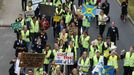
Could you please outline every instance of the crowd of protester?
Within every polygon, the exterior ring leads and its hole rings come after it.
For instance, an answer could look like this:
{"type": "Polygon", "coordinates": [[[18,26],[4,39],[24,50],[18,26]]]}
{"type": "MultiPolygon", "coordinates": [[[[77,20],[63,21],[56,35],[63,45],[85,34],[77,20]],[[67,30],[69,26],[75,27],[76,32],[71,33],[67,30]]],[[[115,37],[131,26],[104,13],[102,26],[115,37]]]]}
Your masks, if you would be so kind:
{"type": "MultiPolygon", "coordinates": [[[[75,4],[73,0],[68,0],[64,3],[63,4],[61,0],[46,0],[48,1],[42,0],[44,1],[40,3],[52,6],[56,6],[55,12],[55,16],[60,16],[60,18],[59,22],[55,22],[52,17],[45,15],[40,15],[40,11],[39,13],[40,8],[38,8],[34,11],[36,15],[32,16],[24,16],[23,14],[19,14],[18,18],[14,21],[16,22],[20,22],[22,26],[22,29],[18,29],[14,30],[17,39],[14,43],[13,47],[15,50],[15,54],[16,58],[11,61],[12,66],[9,70],[10,75],[91,75],[93,70],[99,62],[99,60],[103,59],[105,65],[109,66],[113,66],[115,71],[115,75],[120,75],[119,72],[119,65],[118,61],[121,59],[124,59],[124,75],[132,75],[132,71],[134,70],[134,48],[132,45],[129,50],[130,51],[122,51],[120,55],[117,52],[117,46],[118,48],[116,41],[119,40],[119,32],[115,22],[110,22],[110,20],[109,12],[110,8],[110,3],[106,0],[103,2],[100,0],[78,0],[78,5],[79,7],[74,12],[74,8],[73,5],[75,4]],[[44,60],[44,64],[42,67],[29,69],[27,72],[25,67],[19,67],[20,59],[22,52],[38,53],[42,53],[45,54],[44,60]],[[74,65],[68,65],[66,66],[66,70],[64,70],[64,65],[60,65],[56,64],[54,60],[57,52],[61,52],[74,53],[74,65]],[[82,4],[86,4],[90,5],[95,6],[98,8],[96,10],[97,12],[95,17],[84,16],[82,13],[82,4]],[[89,29],[91,25],[91,20],[96,21],[95,25],[99,31],[96,37],[94,40],[90,40],[92,36],[88,33],[90,29],[89,29]],[[51,41],[49,41],[47,32],[48,32],[50,28],[53,28],[53,34],[48,34],[51,35],[50,40],[54,35],[54,43],[47,44],[51,41]],[[104,36],[104,32],[108,22],[109,21],[111,26],[109,27],[107,33],[105,38],[104,36]]],[[[22,0],[22,10],[25,11],[33,11],[32,5],[32,1],[26,2],[28,0],[22,0]]],[[[128,11],[126,9],[122,10],[122,16],[128,14],[124,12],[128,11]]],[[[123,7],[125,3],[122,3],[122,9],[123,7]]]]}

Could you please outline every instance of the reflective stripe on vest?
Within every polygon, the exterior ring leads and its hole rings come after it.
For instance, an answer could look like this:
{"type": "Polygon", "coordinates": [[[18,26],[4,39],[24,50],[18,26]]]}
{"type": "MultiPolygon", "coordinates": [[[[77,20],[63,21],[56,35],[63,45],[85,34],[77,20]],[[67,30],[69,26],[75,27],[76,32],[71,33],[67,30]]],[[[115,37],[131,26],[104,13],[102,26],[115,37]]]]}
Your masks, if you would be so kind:
{"type": "Polygon", "coordinates": [[[111,66],[113,66],[116,70],[118,67],[117,56],[115,54],[114,56],[110,56],[108,61],[108,65],[111,66]]]}
{"type": "Polygon", "coordinates": [[[81,71],[86,72],[90,71],[89,70],[89,66],[88,66],[90,63],[90,59],[87,57],[84,63],[84,59],[81,59],[81,62],[80,62],[82,66],[87,66],[85,67],[81,67],[81,71]]]}
{"type": "Polygon", "coordinates": [[[125,58],[124,61],[124,66],[127,66],[134,67],[134,53],[132,53],[131,58],[130,55],[131,53],[130,52],[126,52],[125,58]]]}

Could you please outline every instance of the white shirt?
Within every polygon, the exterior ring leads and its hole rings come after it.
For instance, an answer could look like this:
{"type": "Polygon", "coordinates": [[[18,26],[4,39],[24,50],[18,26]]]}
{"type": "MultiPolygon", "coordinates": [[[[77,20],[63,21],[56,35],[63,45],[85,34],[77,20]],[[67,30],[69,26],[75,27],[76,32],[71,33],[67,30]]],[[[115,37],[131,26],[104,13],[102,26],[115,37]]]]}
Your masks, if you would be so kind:
{"type": "Polygon", "coordinates": [[[102,10],[99,8],[97,8],[96,11],[96,15],[99,15],[102,10]]]}
{"type": "Polygon", "coordinates": [[[102,17],[99,13],[98,17],[98,21],[99,23],[97,24],[101,25],[105,25],[107,20],[108,20],[108,17],[104,14],[102,17]]]}
{"type": "Polygon", "coordinates": [[[20,75],[20,69],[22,68],[19,67],[20,59],[17,58],[15,65],[15,73],[18,75],[20,75]]]}

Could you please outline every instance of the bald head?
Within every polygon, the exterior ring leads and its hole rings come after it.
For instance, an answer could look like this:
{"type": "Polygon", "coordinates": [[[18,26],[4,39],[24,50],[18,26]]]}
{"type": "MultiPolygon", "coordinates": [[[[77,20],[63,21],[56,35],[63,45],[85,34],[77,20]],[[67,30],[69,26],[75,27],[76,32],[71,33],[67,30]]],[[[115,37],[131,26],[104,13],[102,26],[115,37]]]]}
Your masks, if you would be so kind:
{"type": "Polygon", "coordinates": [[[113,26],[111,27],[115,27],[115,21],[113,21],[111,25],[113,26]]]}

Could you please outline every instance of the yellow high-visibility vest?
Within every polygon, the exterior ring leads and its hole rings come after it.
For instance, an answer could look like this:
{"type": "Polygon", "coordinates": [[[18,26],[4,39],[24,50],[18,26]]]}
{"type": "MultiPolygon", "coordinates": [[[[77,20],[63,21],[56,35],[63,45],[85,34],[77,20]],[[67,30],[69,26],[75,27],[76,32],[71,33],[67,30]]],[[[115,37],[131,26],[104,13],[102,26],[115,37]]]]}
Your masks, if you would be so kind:
{"type": "Polygon", "coordinates": [[[94,61],[93,65],[94,67],[98,64],[99,60],[103,58],[103,56],[100,56],[98,60],[96,54],[93,58],[93,63],[94,61]]]}
{"type": "Polygon", "coordinates": [[[30,42],[30,37],[29,39],[30,33],[28,29],[25,33],[24,30],[22,30],[21,33],[22,39],[27,42],[30,42]]]}
{"type": "MultiPolygon", "coordinates": [[[[74,53],[75,51],[74,59],[76,62],[77,58],[77,49],[78,48],[74,47],[74,53]]],[[[70,53],[72,49],[69,45],[67,49],[66,47],[66,52],[69,53],[70,53]]]]}
{"type": "Polygon", "coordinates": [[[102,43],[98,44],[98,49],[100,52],[101,54],[102,52],[102,47],[104,42],[100,42],[102,43]]]}
{"type": "Polygon", "coordinates": [[[90,55],[90,58],[93,58],[95,54],[95,51],[93,45],[90,45],[90,53],[89,51],[90,55]]]}
{"type": "Polygon", "coordinates": [[[132,56],[130,52],[126,52],[125,58],[124,61],[124,66],[127,66],[134,67],[134,53],[132,53],[132,56]],[[130,55],[131,55],[131,56],[130,57],[130,55]]]}
{"type": "Polygon", "coordinates": [[[116,70],[118,67],[118,61],[116,60],[118,60],[116,55],[112,56],[110,56],[107,64],[109,66],[113,66],[116,70]]]}
{"type": "Polygon", "coordinates": [[[44,64],[49,64],[50,63],[50,59],[49,58],[51,53],[51,49],[50,51],[49,49],[47,54],[45,53],[46,51],[44,51],[44,55],[45,54],[47,55],[45,55],[44,64]]]}
{"type": "Polygon", "coordinates": [[[38,33],[39,31],[39,21],[36,21],[34,28],[34,32],[38,33]]]}
{"type": "Polygon", "coordinates": [[[90,0],[91,5],[96,5],[97,1],[98,0],[90,0]]]}
{"type": "Polygon", "coordinates": [[[72,14],[68,12],[65,16],[65,23],[68,24],[69,24],[72,18],[72,14]]]}
{"type": "Polygon", "coordinates": [[[34,68],[34,75],[43,75],[44,71],[43,72],[43,68],[39,68],[38,70],[38,68],[34,68]]]}
{"type": "Polygon", "coordinates": [[[74,36],[75,37],[71,36],[71,40],[74,41],[74,44],[77,49],[79,47],[78,42],[78,35],[74,36]]]}
{"type": "Polygon", "coordinates": [[[90,36],[87,36],[85,39],[83,34],[82,36],[81,34],[81,38],[82,46],[85,48],[89,48],[89,44],[90,36]]]}
{"type": "Polygon", "coordinates": [[[90,27],[90,23],[87,18],[84,18],[82,24],[84,27],[90,27]]]}
{"type": "Polygon", "coordinates": [[[88,66],[90,63],[90,58],[87,57],[85,61],[83,60],[85,59],[80,59],[80,65],[81,63],[82,67],[80,67],[80,70],[84,72],[88,72],[90,67],[88,66]]]}
{"type": "Polygon", "coordinates": [[[56,6],[61,5],[62,4],[61,0],[57,0],[57,3],[56,1],[55,3],[56,0],[53,0],[53,4],[56,6]]]}
{"type": "Polygon", "coordinates": [[[132,75],[134,75],[134,71],[133,70],[132,75]]]}

